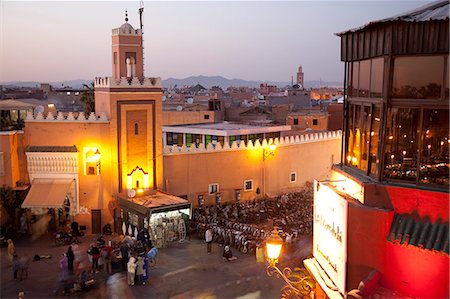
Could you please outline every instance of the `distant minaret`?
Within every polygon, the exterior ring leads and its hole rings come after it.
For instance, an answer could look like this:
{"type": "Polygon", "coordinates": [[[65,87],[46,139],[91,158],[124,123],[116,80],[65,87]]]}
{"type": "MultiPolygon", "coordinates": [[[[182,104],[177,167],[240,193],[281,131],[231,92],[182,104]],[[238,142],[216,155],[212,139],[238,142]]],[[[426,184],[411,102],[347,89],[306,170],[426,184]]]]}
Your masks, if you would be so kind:
{"type": "Polygon", "coordinates": [[[295,85],[293,83],[293,76],[291,76],[291,86],[295,85]]]}
{"type": "Polygon", "coordinates": [[[302,70],[302,66],[301,65],[298,67],[297,78],[297,85],[298,83],[301,87],[302,89],[304,86],[304,74],[302,70]]]}

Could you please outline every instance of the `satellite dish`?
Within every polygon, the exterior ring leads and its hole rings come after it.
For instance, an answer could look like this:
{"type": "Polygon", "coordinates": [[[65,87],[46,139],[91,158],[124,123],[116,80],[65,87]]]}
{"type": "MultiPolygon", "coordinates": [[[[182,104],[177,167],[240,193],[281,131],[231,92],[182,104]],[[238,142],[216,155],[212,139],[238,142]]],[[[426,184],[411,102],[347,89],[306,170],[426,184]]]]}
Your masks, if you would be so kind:
{"type": "Polygon", "coordinates": [[[187,101],[187,103],[192,104],[194,101],[194,99],[192,98],[188,98],[187,101]]]}
{"type": "Polygon", "coordinates": [[[135,197],[136,193],[137,192],[133,189],[128,189],[127,194],[129,198],[131,198],[135,197]]]}
{"type": "Polygon", "coordinates": [[[183,107],[179,105],[179,106],[176,107],[176,111],[182,111],[183,109],[183,107]]]}
{"type": "Polygon", "coordinates": [[[34,112],[37,114],[38,113],[43,113],[45,108],[41,105],[39,105],[34,108],[34,112]]]}

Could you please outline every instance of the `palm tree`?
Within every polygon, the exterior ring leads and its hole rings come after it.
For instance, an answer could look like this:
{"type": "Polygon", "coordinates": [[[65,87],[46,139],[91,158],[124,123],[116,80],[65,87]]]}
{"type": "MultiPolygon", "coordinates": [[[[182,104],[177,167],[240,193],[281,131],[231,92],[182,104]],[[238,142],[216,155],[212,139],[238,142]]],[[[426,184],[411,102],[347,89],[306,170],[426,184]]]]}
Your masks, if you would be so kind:
{"type": "Polygon", "coordinates": [[[83,92],[80,99],[84,106],[84,114],[88,116],[91,112],[95,111],[95,106],[94,87],[94,82],[92,82],[88,85],[83,83],[83,87],[87,90],[83,91],[83,92]]]}

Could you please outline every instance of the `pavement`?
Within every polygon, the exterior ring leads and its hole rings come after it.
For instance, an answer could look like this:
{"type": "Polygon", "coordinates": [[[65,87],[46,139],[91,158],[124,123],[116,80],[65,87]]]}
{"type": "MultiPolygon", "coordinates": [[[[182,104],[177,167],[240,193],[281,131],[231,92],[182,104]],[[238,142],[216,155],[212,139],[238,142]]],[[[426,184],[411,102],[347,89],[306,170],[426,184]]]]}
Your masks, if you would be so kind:
{"type": "MultiPolygon", "coordinates": [[[[241,299],[262,298],[280,298],[280,291],[283,285],[283,280],[275,277],[269,277],[266,273],[266,264],[256,262],[255,254],[243,254],[232,248],[233,254],[239,258],[231,262],[227,262],[222,259],[222,247],[215,243],[211,254],[207,254],[205,241],[193,237],[190,241],[172,243],[169,247],[160,249],[156,258],[156,266],[149,271],[150,278],[146,285],[129,287],[135,298],[173,298],[177,299],[192,298],[237,298],[241,299]]],[[[21,281],[13,279],[13,274],[7,256],[7,248],[0,248],[0,298],[16,298],[19,292],[25,292],[25,298],[102,298],[101,286],[87,292],[83,292],[70,296],[62,295],[58,279],[61,254],[66,251],[67,246],[58,247],[54,245],[54,238],[50,234],[33,241],[27,236],[15,241],[16,250],[21,257],[25,255],[31,258],[36,254],[45,255],[52,255],[51,259],[32,261],[30,265],[28,278],[21,281]]],[[[292,254],[284,256],[284,261],[280,261],[280,268],[286,266],[294,267],[302,265],[301,261],[310,255],[312,248],[311,237],[300,240],[292,254]]],[[[81,238],[80,250],[85,256],[88,247],[96,238],[92,235],[88,235],[81,238]]],[[[93,276],[99,285],[103,284],[109,276],[103,270],[93,276]]],[[[117,239],[119,236],[106,236],[104,240],[117,239]]]]}

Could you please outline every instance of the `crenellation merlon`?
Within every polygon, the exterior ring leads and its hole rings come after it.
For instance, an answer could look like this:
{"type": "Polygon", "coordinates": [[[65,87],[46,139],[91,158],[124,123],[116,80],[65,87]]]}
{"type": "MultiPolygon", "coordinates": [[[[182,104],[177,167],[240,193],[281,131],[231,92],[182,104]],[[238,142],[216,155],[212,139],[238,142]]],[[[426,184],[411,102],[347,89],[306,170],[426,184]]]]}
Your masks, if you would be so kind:
{"type": "Polygon", "coordinates": [[[116,81],[111,77],[96,77],[94,81],[94,87],[97,88],[134,88],[139,87],[158,88],[162,88],[161,77],[145,77],[142,81],[137,77],[129,78],[125,77],[121,77],[120,81],[116,81]]]}

